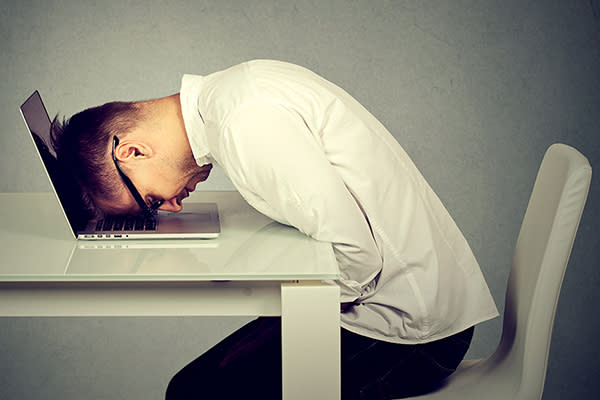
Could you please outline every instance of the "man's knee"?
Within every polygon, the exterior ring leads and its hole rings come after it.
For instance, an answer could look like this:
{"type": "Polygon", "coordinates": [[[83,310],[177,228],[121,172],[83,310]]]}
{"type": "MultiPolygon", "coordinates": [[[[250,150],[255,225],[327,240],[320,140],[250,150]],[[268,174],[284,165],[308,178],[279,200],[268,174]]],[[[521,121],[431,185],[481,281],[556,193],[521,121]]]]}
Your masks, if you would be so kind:
{"type": "Polygon", "coordinates": [[[185,380],[181,371],[174,376],[173,376],[169,383],[167,387],[165,396],[165,400],[178,400],[191,398],[190,393],[189,381],[188,383],[186,379],[185,380]]]}

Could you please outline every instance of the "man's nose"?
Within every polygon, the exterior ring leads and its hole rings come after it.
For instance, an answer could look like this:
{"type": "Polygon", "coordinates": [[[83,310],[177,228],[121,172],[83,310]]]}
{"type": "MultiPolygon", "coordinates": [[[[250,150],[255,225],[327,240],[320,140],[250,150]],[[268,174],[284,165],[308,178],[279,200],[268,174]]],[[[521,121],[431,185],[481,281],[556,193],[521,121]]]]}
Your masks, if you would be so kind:
{"type": "Polygon", "coordinates": [[[180,212],[183,208],[180,201],[179,202],[177,198],[171,198],[173,199],[165,200],[163,203],[159,208],[160,210],[172,212],[180,212]]]}

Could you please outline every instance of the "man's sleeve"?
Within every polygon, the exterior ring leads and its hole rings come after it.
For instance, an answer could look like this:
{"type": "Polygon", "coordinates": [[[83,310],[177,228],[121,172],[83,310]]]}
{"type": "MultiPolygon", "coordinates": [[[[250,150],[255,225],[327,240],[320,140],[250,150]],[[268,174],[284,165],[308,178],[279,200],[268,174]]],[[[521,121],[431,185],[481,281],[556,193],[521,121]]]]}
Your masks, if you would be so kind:
{"type": "Polygon", "coordinates": [[[365,289],[381,270],[382,261],[366,217],[325,154],[318,135],[313,134],[299,114],[275,103],[261,102],[244,106],[233,115],[226,127],[222,144],[226,160],[225,167],[234,184],[244,192],[249,192],[247,199],[255,208],[276,219],[294,226],[306,234],[318,240],[331,242],[340,267],[341,302],[352,302],[365,294],[365,289]]]}

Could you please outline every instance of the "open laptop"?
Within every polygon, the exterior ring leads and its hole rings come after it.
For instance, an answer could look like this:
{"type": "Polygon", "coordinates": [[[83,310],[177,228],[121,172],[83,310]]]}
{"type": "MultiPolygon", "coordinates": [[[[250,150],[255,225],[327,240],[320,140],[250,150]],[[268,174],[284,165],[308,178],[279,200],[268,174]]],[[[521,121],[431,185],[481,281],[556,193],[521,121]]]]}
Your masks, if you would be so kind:
{"type": "Polygon", "coordinates": [[[160,211],[152,217],[145,219],[139,216],[106,216],[101,219],[93,219],[84,205],[79,188],[69,173],[62,171],[56,160],[56,156],[51,144],[51,121],[39,94],[36,90],[20,107],[21,113],[25,121],[38,154],[62,209],[62,213],[70,227],[72,232],[77,239],[93,240],[122,239],[205,239],[218,237],[220,233],[220,225],[217,205],[213,203],[192,203],[186,204],[183,211],[178,213],[169,213],[160,211]]]}

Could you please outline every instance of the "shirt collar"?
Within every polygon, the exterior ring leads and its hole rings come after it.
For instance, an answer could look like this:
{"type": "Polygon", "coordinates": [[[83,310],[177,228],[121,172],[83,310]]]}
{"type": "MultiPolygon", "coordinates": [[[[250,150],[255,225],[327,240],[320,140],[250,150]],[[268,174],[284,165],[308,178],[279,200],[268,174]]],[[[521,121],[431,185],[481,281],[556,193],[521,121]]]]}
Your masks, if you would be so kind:
{"type": "Polygon", "coordinates": [[[180,92],[180,101],[183,118],[187,136],[192,152],[197,164],[200,166],[211,162],[210,152],[206,136],[205,124],[199,106],[199,96],[203,83],[203,76],[185,74],[182,78],[182,82],[180,92]]]}

